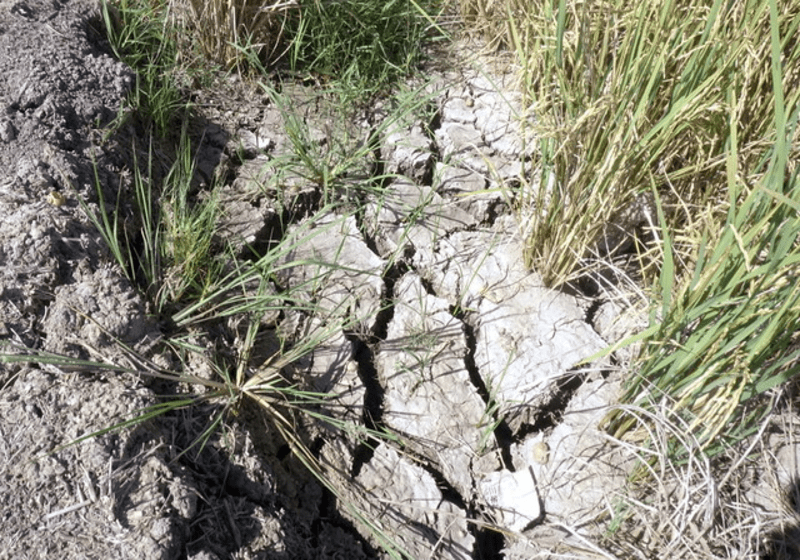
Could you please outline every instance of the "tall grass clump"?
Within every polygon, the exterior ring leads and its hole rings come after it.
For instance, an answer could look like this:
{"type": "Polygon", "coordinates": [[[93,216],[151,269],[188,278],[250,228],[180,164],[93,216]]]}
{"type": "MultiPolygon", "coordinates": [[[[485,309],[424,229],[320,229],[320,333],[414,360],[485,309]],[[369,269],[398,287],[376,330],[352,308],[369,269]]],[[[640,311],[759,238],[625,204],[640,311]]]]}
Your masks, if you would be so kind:
{"type": "MultiPolygon", "coordinates": [[[[692,272],[676,281],[670,231],[663,227],[664,264],[660,277],[661,303],[653,312],[651,327],[636,337],[645,340],[635,376],[628,383],[625,399],[648,408],[666,410],[682,419],[703,450],[712,456],[755,432],[768,407],[761,396],[800,372],[800,191],[797,169],[789,170],[787,139],[795,134],[800,107],[795,102],[789,115],[785,111],[780,81],[776,81],[774,98],[777,128],[780,132],[769,152],[766,175],[743,171],[737,166],[737,124],[732,118],[727,153],[728,190],[730,201],[724,224],[711,223],[702,233],[694,255],[692,272]],[[747,177],[759,177],[753,187],[747,186],[747,177]]],[[[635,419],[617,412],[609,417],[609,428],[619,437],[644,438],[643,430],[634,430],[635,419]]],[[[773,71],[779,76],[780,48],[773,49],[773,71]]],[[[683,458],[687,450],[679,447],[671,451],[674,458],[683,458]]]]}
{"type": "MultiPolygon", "coordinates": [[[[538,174],[521,197],[521,214],[528,226],[527,260],[553,286],[577,277],[609,247],[602,240],[625,233],[615,231],[615,221],[627,229],[623,216],[642,201],[652,200],[649,193],[655,188],[667,205],[665,216],[674,235],[677,264],[686,265],[696,243],[697,220],[716,209],[712,220],[724,220],[728,202],[725,152],[732,118],[737,126],[737,155],[739,169],[764,173],[763,156],[775,140],[769,2],[762,0],[736,2],[688,0],[661,0],[631,3],[616,0],[590,4],[561,1],[505,2],[510,37],[523,63],[522,80],[539,124],[538,174]]],[[[777,17],[782,62],[781,81],[788,92],[797,81],[800,63],[795,39],[800,1],[782,2],[777,17]]],[[[654,220],[653,204],[645,204],[654,220]]],[[[658,269],[657,258],[648,261],[658,269]]]]}
{"type": "Polygon", "coordinates": [[[312,72],[348,86],[350,90],[366,97],[379,92],[396,79],[409,73],[421,59],[423,43],[441,31],[431,16],[439,10],[440,1],[432,0],[391,0],[380,2],[372,0],[360,0],[345,2],[327,2],[319,0],[301,0],[298,17],[289,22],[291,42],[288,53],[290,66],[293,71],[312,72]]]}
{"type": "Polygon", "coordinates": [[[281,0],[170,0],[169,4],[175,21],[186,30],[189,48],[184,49],[187,55],[192,51],[227,68],[291,72],[296,75],[316,77],[325,83],[332,82],[348,90],[350,100],[367,97],[383,90],[395,80],[411,71],[421,59],[425,42],[442,36],[441,28],[435,22],[441,7],[441,0],[358,0],[345,2],[316,0],[285,1],[281,0]]]}
{"type": "Polygon", "coordinates": [[[101,14],[111,48],[117,58],[127,64],[134,70],[136,78],[135,85],[126,103],[145,121],[145,126],[152,126],[158,137],[166,137],[176,125],[180,128],[178,121],[181,112],[185,110],[187,105],[175,75],[180,57],[179,38],[174,27],[169,24],[167,3],[160,0],[119,0],[113,3],[104,0],[101,5],[101,14]]]}
{"type": "Polygon", "coordinates": [[[281,58],[286,49],[285,32],[287,22],[292,18],[297,18],[298,2],[290,0],[170,0],[175,6],[174,11],[187,29],[191,44],[195,45],[201,55],[228,68],[237,67],[246,59],[242,52],[243,48],[267,65],[281,58]]]}
{"type": "MultiPolygon", "coordinates": [[[[623,400],[680,417],[706,453],[717,453],[752,432],[764,410],[758,397],[797,373],[800,354],[796,334],[800,321],[800,250],[798,246],[800,196],[797,179],[800,48],[796,39],[800,17],[800,2],[664,0],[632,3],[610,1],[592,5],[559,0],[552,2],[506,3],[511,39],[524,63],[523,82],[539,121],[538,175],[521,197],[521,215],[528,220],[528,260],[551,285],[559,285],[587,272],[594,263],[615,257],[603,242],[634,202],[647,201],[650,224],[645,249],[638,254],[646,279],[654,279],[652,325],[633,339],[643,343],[623,400]]],[[[609,417],[609,427],[617,437],[646,437],[646,431],[632,429],[639,422],[620,412],[609,417]]],[[[673,459],[686,455],[678,444],[670,449],[673,459]]]]}
{"type": "MultiPolygon", "coordinates": [[[[695,267],[690,275],[675,282],[671,256],[667,257],[660,282],[663,292],[660,304],[653,312],[651,327],[636,337],[645,342],[632,378],[628,382],[624,400],[654,410],[666,410],[682,419],[706,453],[714,455],[753,433],[766,410],[765,400],[758,398],[800,372],[800,246],[797,239],[800,234],[800,187],[795,174],[785,183],[783,169],[777,168],[753,187],[743,200],[731,207],[723,227],[706,229],[697,249],[695,267]]],[[[609,416],[610,431],[619,437],[645,439],[645,431],[631,429],[638,422],[622,412],[609,416]]],[[[679,447],[672,450],[674,459],[684,457],[686,450],[679,447]]],[[[670,251],[669,233],[664,231],[666,250],[670,251]]]]}

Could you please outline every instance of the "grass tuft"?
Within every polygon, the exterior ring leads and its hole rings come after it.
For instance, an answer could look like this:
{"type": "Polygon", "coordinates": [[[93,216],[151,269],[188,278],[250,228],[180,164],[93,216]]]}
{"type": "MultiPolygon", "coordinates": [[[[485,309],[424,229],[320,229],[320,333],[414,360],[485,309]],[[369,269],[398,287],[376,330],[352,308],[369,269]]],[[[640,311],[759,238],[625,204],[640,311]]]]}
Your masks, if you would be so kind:
{"type": "Polygon", "coordinates": [[[168,136],[187,105],[176,78],[176,72],[179,68],[180,48],[176,31],[169,23],[168,5],[162,0],[120,0],[112,4],[104,0],[101,4],[101,14],[106,27],[110,45],[116,57],[130,66],[136,73],[136,84],[127,101],[129,105],[145,123],[145,128],[152,126],[160,138],[168,136]]]}
{"type": "Polygon", "coordinates": [[[381,92],[398,78],[406,75],[420,62],[422,54],[421,47],[425,40],[431,38],[433,30],[439,32],[441,28],[431,26],[431,13],[436,13],[438,1],[391,0],[380,2],[370,0],[360,0],[345,2],[324,2],[320,0],[300,0],[299,17],[290,21],[288,26],[292,41],[289,51],[289,65],[293,71],[311,72],[344,85],[357,98],[370,97],[381,92]]]}

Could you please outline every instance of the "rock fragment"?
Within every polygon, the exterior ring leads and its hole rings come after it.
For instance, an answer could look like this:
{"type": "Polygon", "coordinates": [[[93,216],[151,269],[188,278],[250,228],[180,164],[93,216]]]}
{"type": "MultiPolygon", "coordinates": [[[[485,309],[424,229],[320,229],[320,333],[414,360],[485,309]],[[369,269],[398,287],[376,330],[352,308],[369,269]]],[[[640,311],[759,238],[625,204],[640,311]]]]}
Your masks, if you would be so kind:
{"type": "Polygon", "coordinates": [[[541,500],[535,479],[529,469],[524,469],[514,472],[504,469],[500,471],[489,473],[478,482],[479,493],[490,507],[497,524],[502,527],[518,533],[539,520],[544,513],[541,507],[541,500]]]}
{"type": "Polygon", "coordinates": [[[511,447],[515,466],[520,470],[530,469],[537,481],[545,513],[559,519],[569,519],[571,524],[578,527],[596,518],[622,492],[632,465],[633,457],[623,453],[620,447],[612,444],[607,435],[597,427],[609,410],[609,404],[617,401],[620,390],[619,381],[609,381],[597,376],[580,386],[571,399],[563,415],[563,420],[544,437],[538,434],[530,436],[518,445],[511,447]],[[537,462],[537,448],[543,442],[547,442],[550,457],[547,463],[537,462]]]}
{"type": "Polygon", "coordinates": [[[393,174],[405,177],[420,184],[429,183],[429,177],[432,170],[433,156],[433,143],[420,126],[416,125],[404,130],[394,131],[387,135],[381,146],[381,157],[385,165],[384,173],[393,174]]]}
{"type": "Polygon", "coordinates": [[[16,137],[16,130],[11,122],[7,119],[2,119],[0,122],[0,139],[4,142],[8,142],[13,141],[16,137]]]}
{"type": "Polygon", "coordinates": [[[342,217],[329,215],[313,217],[300,224],[289,229],[283,246],[288,249],[279,260],[278,278],[298,304],[305,302],[314,307],[314,314],[321,318],[338,318],[343,321],[356,322],[359,328],[368,331],[372,329],[377,315],[381,309],[384,292],[384,283],[382,278],[385,262],[368,248],[359,230],[353,216],[342,217]]]}
{"type": "Polygon", "coordinates": [[[475,125],[477,117],[474,111],[474,100],[467,91],[462,90],[448,96],[442,104],[441,116],[442,122],[452,122],[464,125],[475,125]]]}
{"type": "Polygon", "coordinates": [[[440,128],[435,131],[436,140],[439,147],[442,159],[446,161],[463,154],[474,150],[484,152],[487,147],[480,130],[472,125],[460,124],[456,122],[444,122],[440,128]]]}

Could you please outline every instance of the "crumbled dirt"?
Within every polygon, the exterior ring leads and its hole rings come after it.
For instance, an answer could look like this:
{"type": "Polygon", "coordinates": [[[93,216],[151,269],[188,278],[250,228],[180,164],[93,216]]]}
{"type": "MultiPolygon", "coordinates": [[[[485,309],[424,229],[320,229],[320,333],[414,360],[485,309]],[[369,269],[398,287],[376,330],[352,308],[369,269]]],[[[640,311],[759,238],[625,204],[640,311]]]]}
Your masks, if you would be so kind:
{"type": "MultiPolygon", "coordinates": [[[[205,441],[201,438],[222,405],[207,402],[125,424],[170,397],[187,395],[190,387],[141,374],[163,368],[212,379],[214,367],[235,355],[245,334],[236,316],[185,333],[184,342],[205,349],[185,356],[166,344],[177,327],[155,313],[145,295],[125,277],[89,216],[117,209],[126,230],[135,231],[131,179],[138,132],[133,122],[102,138],[134,84],[133,72],[111,56],[95,2],[87,0],[27,0],[0,4],[0,260],[0,337],[5,355],[34,351],[68,357],[72,364],[0,362],[0,500],[0,558],[263,559],[385,558],[380,538],[344,502],[350,502],[413,558],[596,557],[586,538],[601,538],[610,510],[619,506],[635,452],[611,444],[598,425],[619,394],[620,372],[631,354],[619,354],[579,369],[579,362],[641,324],[641,318],[609,300],[548,290],[523,264],[522,247],[507,196],[530,171],[531,145],[514,115],[526,115],[508,73],[497,67],[491,80],[466,62],[460,71],[431,68],[426,101],[411,115],[389,122],[389,102],[356,111],[345,120],[313,87],[284,83],[281,93],[293,106],[279,107],[265,88],[233,76],[220,76],[217,86],[194,94],[198,109],[190,125],[196,160],[195,190],[200,198],[217,184],[222,208],[217,239],[234,247],[238,265],[262,256],[277,242],[313,230],[319,234],[285,255],[271,290],[300,285],[319,311],[267,314],[250,364],[262,368],[279,347],[279,334],[300,339],[335,319],[348,319],[349,327],[320,340],[315,351],[284,370],[287,378],[304,388],[336,396],[328,413],[354,425],[390,430],[406,442],[399,448],[298,420],[298,434],[330,469],[331,492],[311,476],[259,407],[246,403],[205,441]],[[294,148],[286,132],[287,109],[308,126],[308,150],[330,158],[377,138],[381,144],[351,163],[331,191],[287,162],[294,148]],[[310,217],[328,202],[360,212],[310,217]],[[339,137],[349,138],[348,148],[339,153],[339,137]]],[[[781,416],[784,424],[771,432],[776,458],[748,465],[747,499],[763,508],[773,526],[793,519],[782,503],[781,489],[797,484],[797,446],[774,439],[793,422],[781,416]]],[[[789,559],[784,531],[741,546],[741,557],[754,557],[761,549],[789,559]]],[[[725,492],[744,477],[726,478],[725,492]]]]}

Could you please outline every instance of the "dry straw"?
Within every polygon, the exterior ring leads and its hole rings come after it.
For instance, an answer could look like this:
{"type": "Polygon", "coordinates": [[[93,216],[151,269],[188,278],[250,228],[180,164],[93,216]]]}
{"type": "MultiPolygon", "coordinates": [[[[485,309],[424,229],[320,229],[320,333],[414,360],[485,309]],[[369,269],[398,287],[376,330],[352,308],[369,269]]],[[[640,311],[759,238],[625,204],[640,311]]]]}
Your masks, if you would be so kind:
{"type": "Polygon", "coordinates": [[[236,66],[243,61],[242,46],[252,53],[256,53],[264,61],[276,61],[285,53],[284,34],[287,18],[299,9],[298,1],[228,0],[174,0],[179,8],[176,12],[187,14],[187,7],[192,17],[184,18],[191,31],[192,39],[199,47],[203,55],[228,67],[236,66]]]}

